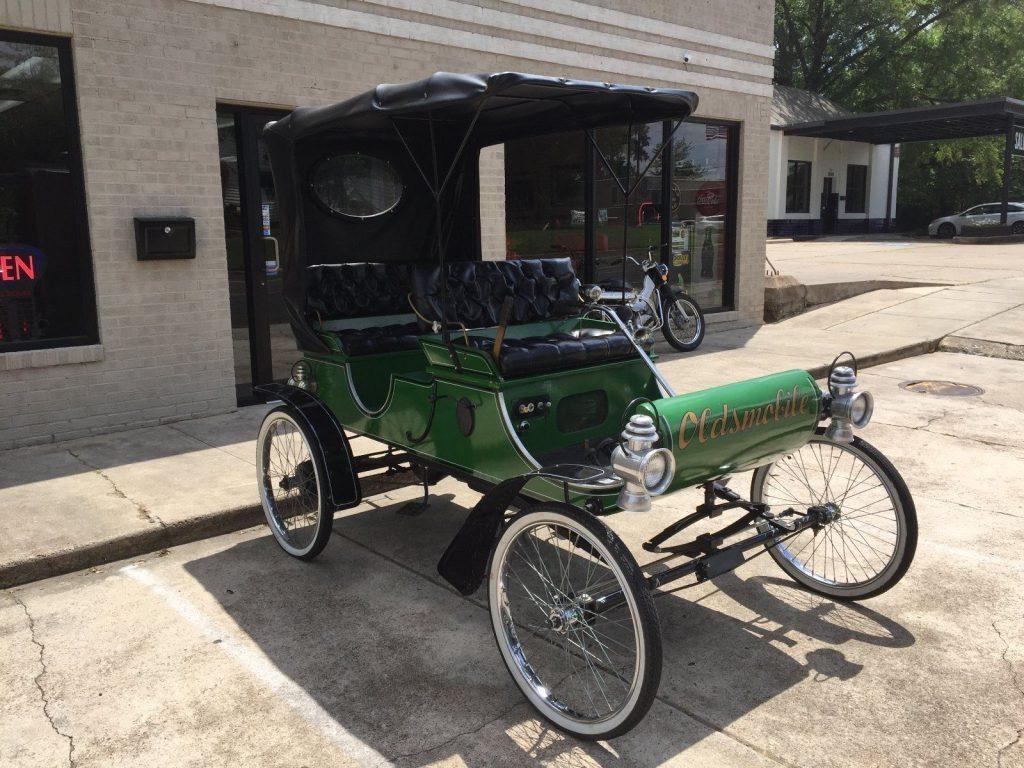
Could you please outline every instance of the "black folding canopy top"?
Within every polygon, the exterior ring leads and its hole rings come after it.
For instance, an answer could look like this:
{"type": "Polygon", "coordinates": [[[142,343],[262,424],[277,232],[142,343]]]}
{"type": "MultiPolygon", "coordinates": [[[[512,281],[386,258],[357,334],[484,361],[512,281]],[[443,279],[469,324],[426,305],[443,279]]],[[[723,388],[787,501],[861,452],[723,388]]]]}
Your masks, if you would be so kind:
{"type": "Polygon", "coordinates": [[[508,72],[493,74],[437,73],[419,82],[382,86],[338,104],[315,108],[300,108],[266,127],[264,136],[275,181],[282,230],[281,253],[285,301],[300,348],[320,351],[324,348],[307,323],[305,296],[307,265],[367,261],[426,261],[435,259],[472,260],[480,259],[479,182],[479,149],[511,140],[563,132],[686,118],[697,106],[697,96],[690,91],[582,81],[508,72]],[[402,182],[400,201],[385,214],[369,217],[350,217],[328,210],[310,191],[311,176],[327,158],[348,154],[369,155],[389,163],[402,182]]]}
{"type": "Polygon", "coordinates": [[[828,138],[881,144],[1003,135],[1014,121],[1024,121],[1024,101],[1010,98],[997,98],[980,101],[949,104],[856,115],[788,125],[783,130],[788,135],[828,138]]]}

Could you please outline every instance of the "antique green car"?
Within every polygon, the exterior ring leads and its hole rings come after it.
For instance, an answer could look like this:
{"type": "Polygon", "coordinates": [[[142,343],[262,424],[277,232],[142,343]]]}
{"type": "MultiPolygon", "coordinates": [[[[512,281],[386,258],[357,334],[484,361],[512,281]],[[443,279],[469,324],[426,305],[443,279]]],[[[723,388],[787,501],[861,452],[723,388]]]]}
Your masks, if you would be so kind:
{"type": "Polygon", "coordinates": [[[641,720],[658,692],[663,647],[654,600],[662,586],[677,580],[704,581],[736,568],[751,551],[768,552],[793,580],[835,599],[863,599],[883,592],[904,576],[916,549],[915,504],[898,472],[878,451],[851,433],[871,419],[872,397],[856,389],[856,367],[834,364],[824,393],[806,371],[795,370],[678,396],[658,370],[651,350],[631,334],[597,288],[583,288],[569,258],[487,261],[481,259],[479,167],[480,148],[514,139],[581,130],[592,142],[595,128],[666,121],[676,126],[695,109],[697,97],[688,91],[595,83],[512,73],[469,75],[439,73],[418,83],[385,86],[337,105],[297,110],[264,130],[286,235],[282,243],[284,296],[301,356],[287,383],[262,387],[269,399],[283,402],[267,414],[258,438],[258,484],[267,519],[279,546],[299,559],[316,557],[328,541],[335,512],[357,505],[383,476],[429,485],[448,475],[483,494],[441,558],[438,571],[464,595],[486,584],[494,634],[511,676],[542,717],[575,736],[592,739],[619,736],[641,720]],[[650,511],[652,497],[695,486],[704,488],[703,504],[643,544],[658,567],[643,569],[601,517],[650,511]],[[683,529],[728,510],[739,512],[736,521],[683,543],[669,543],[683,529]],[[749,499],[727,487],[728,475],[754,469],[749,499]],[[370,437],[381,449],[354,456],[350,441],[370,437]]]}

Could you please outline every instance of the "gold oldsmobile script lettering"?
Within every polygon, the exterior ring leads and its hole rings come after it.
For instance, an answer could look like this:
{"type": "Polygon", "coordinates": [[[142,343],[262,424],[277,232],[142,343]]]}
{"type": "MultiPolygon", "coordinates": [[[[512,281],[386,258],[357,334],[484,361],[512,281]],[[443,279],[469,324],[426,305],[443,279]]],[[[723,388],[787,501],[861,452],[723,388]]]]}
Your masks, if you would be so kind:
{"type": "Polygon", "coordinates": [[[798,386],[794,386],[790,393],[779,388],[774,401],[759,407],[733,409],[728,403],[723,404],[721,413],[716,415],[710,408],[703,409],[699,414],[694,411],[688,411],[682,416],[679,432],[679,447],[685,450],[695,437],[702,444],[721,437],[734,435],[756,427],[791,418],[799,414],[807,414],[809,409],[809,396],[800,394],[798,386]]]}

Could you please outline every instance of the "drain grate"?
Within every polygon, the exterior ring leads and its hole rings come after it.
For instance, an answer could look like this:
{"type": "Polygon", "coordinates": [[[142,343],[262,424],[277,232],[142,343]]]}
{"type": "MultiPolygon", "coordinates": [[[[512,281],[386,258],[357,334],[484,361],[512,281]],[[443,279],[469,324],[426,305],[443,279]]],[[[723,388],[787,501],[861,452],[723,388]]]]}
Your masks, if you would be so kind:
{"type": "Polygon", "coordinates": [[[940,380],[912,380],[899,383],[899,387],[911,392],[925,394],[960,397],[978,396],[985,393],[982,388],[972,385],[940,380]]]}

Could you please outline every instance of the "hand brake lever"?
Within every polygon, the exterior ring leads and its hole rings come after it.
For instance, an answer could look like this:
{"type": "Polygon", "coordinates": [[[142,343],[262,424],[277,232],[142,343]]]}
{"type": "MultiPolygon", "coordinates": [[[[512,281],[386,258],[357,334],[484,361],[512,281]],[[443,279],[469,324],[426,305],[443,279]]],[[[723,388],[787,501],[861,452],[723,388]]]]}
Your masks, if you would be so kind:
{"type": "Polygon", "coordinates": [[[491,352],[492,359],[498,364],[500,360],[500,352],[510,315],[513,307],[514,301],[513,296],[507,296],[504,300],[500,312],[499,324],[491,352]]]}

